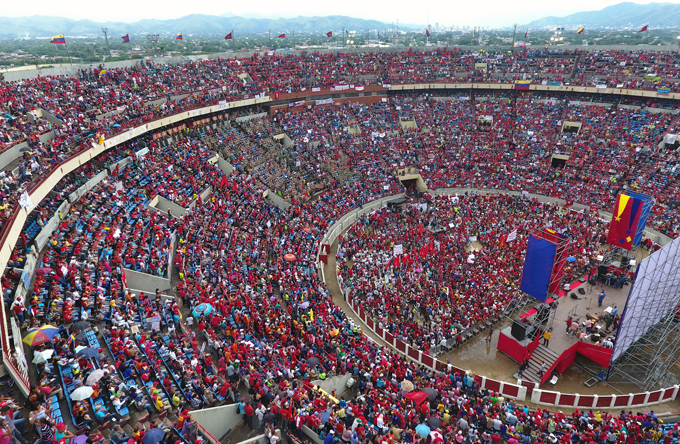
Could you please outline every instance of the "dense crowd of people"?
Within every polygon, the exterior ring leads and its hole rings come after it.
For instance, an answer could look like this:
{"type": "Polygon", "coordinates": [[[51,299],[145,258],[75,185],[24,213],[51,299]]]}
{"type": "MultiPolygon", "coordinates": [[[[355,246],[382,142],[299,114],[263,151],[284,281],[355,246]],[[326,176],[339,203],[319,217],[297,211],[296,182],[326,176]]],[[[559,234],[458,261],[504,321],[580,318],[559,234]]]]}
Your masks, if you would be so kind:
{"type": "MultiPolygon", "coordinates": [[[[102,429],[108,429],[112,442],[141,442],[148,431],[137,426],[130,437],[114,426],[130,412],[175,413],[179,419],[165,434],[165,443],[201,441],[191,410],[223,403],[236,403],[247,425],[264,430],[276,426],[301,439],[304,424],[328,444],[343,443],[557,443],[582,442],[635,444],[677,438],[677,428],[666,429],[654,414],[577,412],[569,418],[560,412],[533,410],[480,387],[481,377],[463,372],[427,370],[370,341],[335,303],[317,274],[316,256],[322,236],[342,215],[377,198],[415,190],[397,179],[397,169],[416,169],[430,189],[453,187],[496,188],[545,194],[609,209],[623,186],[653,195],[657,202],[648,224],[675,238],[679,229],[676,151],[657,148],[661,138],[679,124],[671,113],[645,111],[645,106],[677,110],[677,105],[640,99],[623,107],[588,102],[588,96],[494,92],[478,94],[461,93],[392,95],[379,101],[276,111],[269,116],[237,121],[240,112],[223,113],[218,120],[172,127],[173,141],[148,134],[105,153],[67,175],[31,215],[2,279],[5,300],[21,325],[34,328],[54,327],[49,341],[33,346],[40,382],[31,398],[31,422],[42,442],[67,433],[88,433],[90,442],[103,442],[102,429]],[[174,299],[126,289],[126,269],[166,278],[170,267],[179,280],[174,299]],[[69,206],[43,252],[32,251],[36,234],[64,200],[105,168],[109,175],[69,206]],[[315,390],[310,381],[352,372],[358,387],[358,396],[342,398],[315,390]],[[27,255],[35,254],[40,266],[23,299],[14,297],[27,255]],[[280,209],[263,196],[268,189],[292,204],[280,209]],[[569,155],[565,167],[551,167],[551,153],[569,155]],[[582,124],[578,133],[562,132],[565,120],[582,124]],[[183,209],[180,213],[159,209],[160,198],[183,209]],[[83,400],[73,398],[75,392],[90,386],[94,392],[83,400]],[[64,415],[71,415],[72,430],[64,432],[64,415]],[[230,162],[234,170],[227,174],[221,160],[230,162]],[[101,322],[99,338],[89,327],[101,322]]],[[[600,249],[607,226],[595,214],[542,205],[526,197],[468,195],[455,198],[409,198],[405,211],[382,210],[361,218],[340,243],[339,268],[344,283],[384,328],[427,350],[497,313],[520,295],[517,288],[528,232],[537,225],[549,225],[574,238],[567,279],[574,279],[600,249]],[[397,243],[405,249],[397,265],[391,253],[397,243]],[[517,240],[499,242],[516,228],[517,240]]],[[[185,109],[251,94],[294,91],[352,81],[354,85],[428,81],[505,81],[531,74],[533,80],[585,74],[579,69],[584,54],[544,51],[509,54],[439,50],[427,53],[273,56],[185,63],[175,66],[144,64],[134,68],[83,71],[78,78],[38,79],[2,85],[0,96],[7,99],[10,115],[20,115],[39,105],[63,121],[51,142],[32,142],[22,178],[5,176],[2,182],[5,211],[30,182],[29,174],[42,174],[96,137],[185,109]],[[486,70],[475,70],[475,63],[487,63],[486,70]],[[253,82],[237,77],[248,72],[253,82]]],[[[595,53],[597,73],[619,80],[619,68],[601,66],[607,56],[637,67],[637,57],[664,79],[675,74],[672,55],[641,54],[595,53]]],[[[6,124],[5,147],[22,140],[17,130],[41,131],[21,121],[6,124]]]]}
{"type": "Polygon", "coordinates": [[[430,354],[442,343],[454,346],[461,341],[463,333],[493,317],[499,317],[512,300],[516,304],[522,297],[519,285],[529,233],[539,227],[550,227],[571,238],[567,255],[576,259],[567,267],[566,280],[572,282],[590,265],[603,243],[604,223],[595,215],[561,210],[557,205],[543,204],[518,196],[462,196],[429,199],[423,204],[416,204],[403,210],[382,209],[358,220],[341,240],[338,267],[344,286],[351,289],[353,297],[375,322],[401,340],[430,354]],[[516,240],[505,242],[510,232],[515,232],[516,240]],[[401,246],[402,253],[394,255],[394,246],[401,246]]]}

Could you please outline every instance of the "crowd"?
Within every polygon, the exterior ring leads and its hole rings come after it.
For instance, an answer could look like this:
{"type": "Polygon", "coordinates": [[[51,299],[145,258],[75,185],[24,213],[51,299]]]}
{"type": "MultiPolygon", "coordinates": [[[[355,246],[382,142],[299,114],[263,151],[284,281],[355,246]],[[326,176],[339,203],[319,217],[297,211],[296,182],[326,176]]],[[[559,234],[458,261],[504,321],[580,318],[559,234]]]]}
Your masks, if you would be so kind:
{"type": "Polygon", "coordinates": [[[382,209],[358,220],[343,238],[339,252],[338,268],[344,287],[350,289],[354,298],[375,322],[401,340],[431,354],[441,343],[456,346],[465,332],[493,317],[498,317],[512,301],[516,304],[523,296],[519,288],[528,234],[537,227],[549,226],[571,238],[567,255],[578,258],[567,267],[565,278],[570,282],[578,278],[578,272],[587,268],[603,243],[604,224],[597,216],[561,210],[556,205],[540,204],[528,198],[493,195],[430,199],[424,204],[414,204],[402,210],[382,209]],[[506,243],[505,238],[516,229],[517,240],[506,243]],[[395,246],[401,246],[402,254],[394,255],[395,246]]]}
{"type": "MultiPolygon", "coordinates": [[[[35,353],[54,352],[36,367],[42,383],[31,398],[32,422],[44,442],[64,432],[63,414],[71,414],[74,433],[88,432],[90,443],[103,440],[96,430],[107,429],[126,442],[115,425],[131,411],[177,413],[176,430],[167,430],[165,442],[201,440],[189,411],[225,402],[236,403],[247,424],[264,429],[275,425],[300,438],[302,425],[310,426],[327,444],[336,442],[512,443],[556,442],[635,443],[672,439],[677,429],[666,429],[653,414],[576,412],[570,419],[559,412],[535,411],[480,388],[480,377],[460,371],[435,372],[416,365],[371,342],[338,307],[318,277],[315,261],[320,239],[337,218],[373,200],[405,191],[394,170],[417,167],[429,188],[460,186],[537,192],[609,208],[623,184],[655,195],[655,214],[648,223],[675,238],[679,228],[675,176],[676,152],[655,148],[673,118],[665,113],[573,103],[583,97],[456,93],[448,96],[416,95],[391,96],[378,102],[322,106],[239,122],[224,113],[219,124],[181,127],[170,144],[149,134],[101,156],[66,176],[33,214],[39,227],[63,199],[107,166],[110,174],[69,208],[49,242],[26,297],[18,303],[12,298],[21,274],[8,266],[1,283],[18,322],[33,327],[55,326],[49,341],[33,347],[35,353]],[[178,273],[177,300],[126,290],[126,269],[166,277],[170,266],[178,273]],[[351,372],[358,384],[358,396],[346,399],[315,390],[309,382],[351,372]],[[267,188],[288,199],[292,205],[283,211],[262,197],[267,188]],[[549,167],[553,144],[571,157],[564,168],[549,167]],[[185,209],[182,215],[150,206],[157,195],[185,209]],[[561,133],[560,121],[575,120],[584,123],[579,133],[561,133]],[[87,386],[94,392],[82,402],[74,393],[87,386]],[[216,156],[230,162],[235,170],[226,175],[216,156]],[[101,322],[99,338],[90,327],[101,322]],[[177,246],[170,262],[172,237],[177,246]]],[[[426,350],[497,313],[518,296],[517,280],[529,230],[543,223],[572,236],[575,261],[566,278],[574,280],[599,249],[607,225],[590,213],[568,212],[521,197],[468,197],[425,199],[426,209],[411,207],[394,213],[384,209],[361,219],[342,241],[338,267],[345,283],[383,327],[426,350]],[[389,253],[399,243],[405,251],[397,265],[389,253]],[[519,238],[506,244],[499,241],[516,228],[519,238]],[[470,264],[470,243],[478,250],[470,264]]],[[[441,50],[436,53],[315,55],[193,62],[174,67],[145,65],[132,69],[82,72],[79,79],[39,79],[5,87],[1,94],[26,93],[15,109],[28,109],[33,99],[65,120],[56,143],[42,146],[46,166],[66,157],[54,144],[116,122],[139,122],[148,106],[156,116],[228,96],[334,85],[340,75],[357,83],[429,79],[468,71],[478,62],[492,66],[471,76],[544,71],[563,76],[575,54],[532,51],[516,56],[441,50]],[[99,99],[99,111],[113,114],[80,130],[94,103],[99,99]],[[64,99],[74,92],[84,96],[70,108],[64,99]],[[251,83],[229,75],[240,71],[250,74],[251,83]],[[136,106],[140,114],[129,120],[128,107],[136,106]],[[42,89],[59,93],[57,100],[43,95],[42,89]],[[179,97],[202,87],[203,94],[179,97]]],[[[13,251],[12,266],[20,269],[33,240],[28,234],[13,251]]],[[[15,179],[5,183],[8,199],[27,184],[15,179]]],[[[138,443],[148,431],[137,427],[129,438],[138,443]]]]}

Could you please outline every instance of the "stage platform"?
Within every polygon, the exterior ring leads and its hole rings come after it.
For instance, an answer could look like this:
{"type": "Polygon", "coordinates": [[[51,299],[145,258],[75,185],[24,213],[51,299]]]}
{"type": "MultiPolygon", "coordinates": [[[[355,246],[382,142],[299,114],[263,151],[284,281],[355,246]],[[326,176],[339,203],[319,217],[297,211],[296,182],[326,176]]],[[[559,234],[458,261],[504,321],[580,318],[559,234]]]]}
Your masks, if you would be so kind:
{"type": "MultiPolygon", "coordinates": [[[[598,344],[591,334],[587,335],[584,342],[580,342],[576,337],[566,332],[568,318],[578,321],[582,331],[585,331],[585,323],[588,316],[594,319],[601,318],[594,323],[592,331],[601,333],[601,339],[613,339],[615,328],[612,324],[608,330],[602,316],[606,310],[611,312],[616,308],[621,316],[631,287],[630,282],[621,289],[615,289],[600,283],[592,285],[578,281],[572,284],[568,292],[561,291],[562,296],[557,301],[557,308],[551,309],[548,319],[534,340],[529,338],[519,341],[511,335],[511,327],[507,327],[499,333],[498,350],[515,360],[518,364],[528,357],[530,363],[522,378],[541,385],[551,380],[552,370],[561,373],[573,363],[577,353],[585,356],[603,367],[608,366],[612,351],[598,344]],[[541,344],[545,343],[541,337],[546,328],[552,328],[552,336],[547,347],[541,344]],[[542,377],[537,373],[543,361],[547,363],[547,370],[542,377]],[[602,290],[606,291],[602,306],[598,307],[598,297],[602,290]],[[577,289],[584,288],[585,294],[581,295],[577,289]],[[573,300],[570,296],[573,292],[578,298],[573,300]]],[[[519,316],[531,322],[537,313],[533,308],[519,316]]]]}

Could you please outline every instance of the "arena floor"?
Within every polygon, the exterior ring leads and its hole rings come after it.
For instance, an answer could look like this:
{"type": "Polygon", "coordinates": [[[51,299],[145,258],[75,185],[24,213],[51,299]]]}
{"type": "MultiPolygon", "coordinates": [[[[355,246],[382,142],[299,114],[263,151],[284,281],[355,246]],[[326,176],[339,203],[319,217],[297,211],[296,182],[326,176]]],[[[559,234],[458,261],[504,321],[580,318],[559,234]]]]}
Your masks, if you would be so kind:
{"type": "MultiPolygon", "coordinates": [[[[498,351],[496,347],[500,330],[512,323],[508,318],[495,326],[492,341],[486,341],[486,334],[480,334],[457,349],[436,358],[443,361],[451,360],[455,365],[497,380],[513,383],[517,382],[516,375],[519,365],[506,355],[498,351]]],[[[601,290],[601,286],[596,286],[589,292],[588,284],[582,284],[587,293],[578,300],[568,299],[562,300],[556,312],[552,339],[549,347],[557,352],[571,345],[577,340],[566,334],[566,320],[572,308],[577,317],[584,319],[587,312],[597,314],[609,305],[618,305],[621,313],[631,287],[627,285],[622,289],[605,288],[606,296],[602,308],[597,307],[597,296],[601,290]]],[[[601,394],[635,393],[641,391],[635,385],[618,382],[611,384],[600,382],[588,388],[584,383],[593,376],[577,365],[572,365],[561,376],[555,387],[547,383],[542,389],[559,391],[564,393],[601,394]]],[[[386,345],[384,341],[371,332],[353,312],[343,298],[337,280],[330,277],[336,276],[336,255],[338,243],[337,239],[331,246],[331,252],[328,256],[328,262],[324,267],[325,275],[329,278],[327,285],[335,303],[356,323],[362,327],[362,332],[380,345],[386,345]]],[[[672,402],[661,404],[655,411],[659,413],[673,413],[680,412],[680,398],[672,402]]],[[[587,367],[596,367],[591,361],[580,356],[575,361],[587,367]]],[[[680,364],[676,364],[676,373],[680,376],[680,364]]],[[[564,411],[571,411],[567,407],[564,411]]]]}

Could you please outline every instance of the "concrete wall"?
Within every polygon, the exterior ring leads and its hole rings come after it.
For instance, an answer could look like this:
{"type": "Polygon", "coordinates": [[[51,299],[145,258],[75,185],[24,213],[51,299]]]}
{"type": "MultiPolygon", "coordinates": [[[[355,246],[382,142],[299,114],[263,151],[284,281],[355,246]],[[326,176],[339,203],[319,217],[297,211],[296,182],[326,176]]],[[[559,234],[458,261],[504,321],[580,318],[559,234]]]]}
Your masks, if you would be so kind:
{"type": "Polygon", "coordinates": [[[235,120],[237,121],[235,122],[243,122],[255,119],[261,119],[267,116],[269,114],[265,112],[261,112],[263,113],[254,114],[246,116],[237,117],[235,120]]]}
{"type": "Polygon", "coordinates": [[[186,214],[186,209],[173,202],[162,196],[157,195],[153,198],[149,204],[149,206],[157,209],[167,214],[168,210],[171,210],[173,216],[178,217],[186,214]]]}
{"type": "Polygon", "coordinates": [[[234,427],[243,418],[237,412],[237,404],[228,405],[192,411],[191,416],[207,431],[213,436],[220,439],[230,432],[234,427]]]}
{"type": "Polygon", "coordinates": [[[155,293],[156,289],[158,289],[163,293],[172,294],[172,290],[170,280],[166,278],[143,273],[128,269],[125,269],[125,273],[127,281],[127,288],[135,289],[147,293],[155,293]]]}
{"type": "Polygon", "coordinates": [[[0,153],[0,170],[4,170],[10,164],[22,156],[22,149],[28,148],[28,144],[26,142],[22,142],[13,146],[6,150],[0,153]]]}
{"type": "Polygon", "coordinates": [[[311,384],[318,386],[325,391],[330,394],[334,390],[336,390],[337,395],[340,396],[346,391],[346,382],[353,376],[350,374],[343,375],[336,376],[323,380],[317,380],[311,381],[311,384]]]}
{"type": "MultiPolygon", "coordinates": [[[[212,194],[213,192],[212,186],[208,186],[203,192],[201,192],[199,196],[204,203],[212,194]]],[[[195,199],[189,204],[188,208],[191,209],[195,206],[199,199],[195,199]]],[[[175,214],[174,212],[173,210],[173,214],[175,214]]]]}
{"type": "Polygon", "coordinates": [[[93,177],[75,191],[68,196],[68,200],[71,202],[78,200],[107,177],[108,175],[108,170],[104,170],[99,173],[93,177]]]}
{"type": "Polygon", "coordinates": [[[263,196],[275,205],[280,208],[284,210],[291,206],[291,204],[271,190],[266,190],[263,195],[263,196]]]}
{"type": "Polygon", "coordinates": [[[34,240],[34,244],[37,251],[42,251],[47,244],[60,223],[59,213],[61,213],[64,218],[68,213],[70,209],[70,202],[65,199],[38,234],[34,240]]]}

